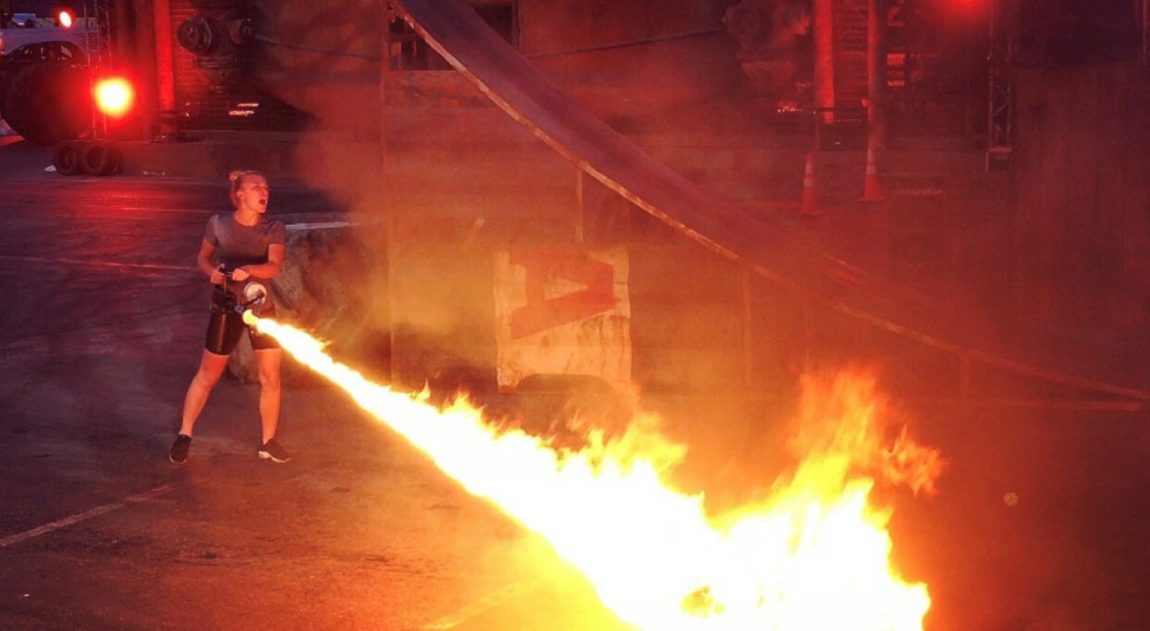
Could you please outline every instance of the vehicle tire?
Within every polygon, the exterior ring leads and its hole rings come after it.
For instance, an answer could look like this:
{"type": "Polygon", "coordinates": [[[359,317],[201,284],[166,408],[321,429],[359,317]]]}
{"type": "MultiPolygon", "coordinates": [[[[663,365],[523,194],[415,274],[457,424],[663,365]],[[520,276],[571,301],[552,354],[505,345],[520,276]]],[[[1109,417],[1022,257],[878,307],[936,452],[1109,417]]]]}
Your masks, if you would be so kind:
{"type": "Polygon", "coordinates": [[[116,172],[120,165],[121,155],[117,146],[113,143],[105,141],[95,141],[84,145],[81,158],[83,171],[89,175],[99,176],[110,175],[116,172]]]}
{"type": "Polygon", "coordinates": [[[600,377],[592,375],[570,374],[531,374],[521,379],[514,389],[521,408],[520,424],[525,432],[546,439],[554,446],[578,450],[587,446],[594,432],[601,432],[601,438],[609,442],[624,434],[634,413],[630,400],[600,377]]]}
{"type": "Polygon", "coordinates": [[[88,94],[89,89],[87,71],[83,68],[64,63],[52,62],[40,62],[31,64],[19,70],[10,81],[2,110],[9,125],[28,141],[36,144],[49,145],[78,137],[91,127],[91,100],[88,94]]]}
{"type": "Polygon", "coordinates": [[[65,141],[58,144],[53,155],[53,164],[58,174],[67,176],[74,175],[82,172],[83,168],[81,160],[83,152],[83,148],[80,144],[73,142],[65,141]]]}

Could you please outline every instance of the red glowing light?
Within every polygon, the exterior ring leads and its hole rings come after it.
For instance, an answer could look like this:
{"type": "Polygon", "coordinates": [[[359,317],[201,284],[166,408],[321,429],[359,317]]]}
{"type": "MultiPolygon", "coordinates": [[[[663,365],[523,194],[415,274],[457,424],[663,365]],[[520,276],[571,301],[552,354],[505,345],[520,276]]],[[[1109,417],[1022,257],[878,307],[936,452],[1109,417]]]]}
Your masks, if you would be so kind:
{"type": "Polygon", "coordinates": [[[71,12],[66,9],[60,9],[57,14],[57,23],[60,28],[71,28],[74,23],[74,18],[71,12]]]}
{"type": "Polygon", "coordinates": [[[131,108],[134,100],[134,90],[132,86],[126,79],[119,77],[110,77],[99,80],[94,89],[96,104],[100,111],[106,115],[113,117],[121,117],[131,108]]]}

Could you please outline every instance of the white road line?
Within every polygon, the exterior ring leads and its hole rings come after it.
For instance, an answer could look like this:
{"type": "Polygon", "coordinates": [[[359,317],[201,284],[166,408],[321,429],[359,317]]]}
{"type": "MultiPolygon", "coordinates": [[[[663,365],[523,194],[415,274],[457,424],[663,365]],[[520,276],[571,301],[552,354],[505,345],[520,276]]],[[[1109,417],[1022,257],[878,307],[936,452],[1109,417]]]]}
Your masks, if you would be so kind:
{"type": "Polygon", "coordinates": [[[531,585],[522,583],[512,583],[452,613],[426,625],[424,629],[437,631],[454,629],[478,614],[504,603],[517,596],[528,589],[531,585]]]}
{"type": "Polygon", "coordinates": [[[142,493],[123,498],[119,501],[104,505],[19,533],[0,538],[0,548],[8,547],[38,536],[123,508],[130,504],[144,503],[169,492],[175,488],[175,484],[166,484],[142,493]]]}
{"type": "Polygon", "coordinates": [[[73,259],[7,255],[0,255],[0,260],[13,260],[40,263],[54,263],[72,265],[118,268],[155,270],[168,271],[199,271],[195,266],[189,266],[143,263],[126,263],[102,261],[96,261],[73,259]]]}

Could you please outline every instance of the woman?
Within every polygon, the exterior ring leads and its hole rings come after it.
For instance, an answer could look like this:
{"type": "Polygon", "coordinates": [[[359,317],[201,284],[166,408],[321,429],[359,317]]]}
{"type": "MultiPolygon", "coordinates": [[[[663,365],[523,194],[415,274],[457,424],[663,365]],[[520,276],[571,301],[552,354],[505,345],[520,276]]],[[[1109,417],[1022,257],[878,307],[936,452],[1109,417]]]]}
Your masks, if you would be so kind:
{"type": "MultiPolygon", "coordinates": [[[[194,425],[227,364],[229,355],[245,331],[249,333],[260,381],[259,411],[262,425],[262,438],[258,456],[279,463],[287,462],[291,457],[275,440],[281,404],[280,370],[282,351],[275,339],[248,329],[235,305],[250,303],[254,295],[260,295],[261,286],[281,272],[286,252],[285,240],[286,228],[282,221],[266,218],[269,190],[265,176],[255,171],[233,171],[229,177],[234,212],[214,215],[209,220],[197,259],[197,266],[214,286],[212,304],[205,345],[198,370],[187,390],[183,408],[181,428],[169,454],[170,461],[179,464],[187,460],[194,425]]],[[[268,297],[259,314],[266,316],[274,315],[274,307],[268,297]]]]}

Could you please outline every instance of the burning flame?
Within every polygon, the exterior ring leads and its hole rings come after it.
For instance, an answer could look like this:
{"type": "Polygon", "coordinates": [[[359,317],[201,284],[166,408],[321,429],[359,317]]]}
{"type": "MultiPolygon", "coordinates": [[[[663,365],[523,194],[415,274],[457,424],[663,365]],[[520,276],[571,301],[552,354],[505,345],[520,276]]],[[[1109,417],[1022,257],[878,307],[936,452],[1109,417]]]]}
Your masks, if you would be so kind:
{"type": "Polygon", "coordinates": [[[462,398],[440,409],[428,403],[427,394],[411,395],[372,382],[326,355],[322,343],[301,330],[247,313],[244,320],[276,338],[290,354],[348,392],[359,405],[410,441],[471,493],[494,502],[503,512],[546,539],[557,552],[589,578],[602,601],[623,620],[643,629],[661,631],[681,629],[853,629],[894,630],[919,629],[931,602],[925,584],[904,582],[890,563],[891,540],[886,528],[890,513],[867,505],[876,476],[928,492],[943,465],[937,451],[915,445],[903,432],[888,449],[883,447],[880,407],[872,379],[854,372],[829,380],[805,379],[800,431],[792,446],[803,458],[790,480],[778,480],[766,500],[715,520],[706,514],[702,496],[675,491],[665,480],[686,451],[654,431],[654,417],[638,417],[622,437],[607,444],[593,436],[590,446],[579,451],[558,451],[518,429],[501,430],[485,422],[481,411],[462,398]]]}

